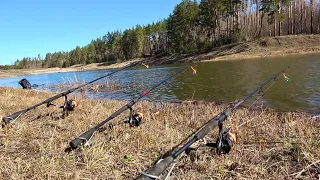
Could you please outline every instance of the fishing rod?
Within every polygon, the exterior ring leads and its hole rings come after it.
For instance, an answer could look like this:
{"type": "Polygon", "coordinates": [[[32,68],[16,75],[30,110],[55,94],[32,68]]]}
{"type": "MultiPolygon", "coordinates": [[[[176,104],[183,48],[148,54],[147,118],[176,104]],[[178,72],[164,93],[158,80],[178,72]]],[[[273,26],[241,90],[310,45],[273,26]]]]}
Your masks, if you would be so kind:
{"type": "Polygon", "coordinates": [[[69,100],[67,99],[67,95],[81,88],[99,80],[112,75],[116,73],[135,66],[139,64],[141,62],[134,62],[120,69],[114,71],[89,82],[74,88],[72,88],[54,96],[50,98],[49,98],[42,102],[22,110],[14,113],[10,115],[6,116],[2,118],[2,126],[4,127],[5,125],[14,123],[20,116],[27,112],[40,106],[44,104],[47,104],[47,108],[48,107],[53,105],[56,106],[51,102],[59,98],[64,96],[65,97],[65,101],[63,105],[64,106],[59,107],[62,108],[64,113],[68,111],[72,111],[77,105],[77,102],[73,100],[69,100]]]}
{"type": "Polygon", "coordinates": [[[146,171],[141,173],[137,180],[143,180],[158,179],[159,177],[172,163],[181,153],[186,152],[186,153],[190,152],[190,146],[197,141],[203,138],[214,128],[218,126],[219,128],[219,133],[217,141],[214,143],[207,143],[207,146],[217,148],[217,154],[225,153],[225,154],[229,153],[233,145],[236,141],[236,137],[235,133],[231,128],[223,129],[223,123],[232,112],[248,99],[257,93],[262,92],[262,88],[272,81],[275,81],[279,75],[283,74],[287,82],[289,78],[285,76],[284,72],[291,67],[294,63],[290,64],[290,65],[271,77],[265,82],[236,104],[231,108],[225,110],[219,115],[212,119],[204,125],[202,127],[198,132],[196,132],[192,139],[191,139],[180,148],[173,153],[169,153],[170,155],[161,159],[153,166],[146,171]]]}
{"type": "MultiPolygon", "coordinates": [[[[183,72],[183,71],[190,66],[185,66],[187,67],[182,68],[167,78],[163,80],[149,89],[144,92],[136,98],[132,100],[127,104],[122,107],[112,114],[106,119],[94,127],[85,132],[70,142],[70,147],[65,150],[69,151],[73,149],[77,149],[80,146],[88,146],[91,139],[95,132],[99,130],[105,124],[119,115],[123,112],[128,109],[130,110],[130,115],[129,119],[132,120],[132,116],[133,112],[132,106],[136,103],[141,99],[146,96],[152,91],[164,84],[175,76],[183,72]]],[[[130,123],[130,126],[132,126],[137,123],[130,123]]],[[[193,70],[192,66],[189,67],[192,69],[193,70]]]]}

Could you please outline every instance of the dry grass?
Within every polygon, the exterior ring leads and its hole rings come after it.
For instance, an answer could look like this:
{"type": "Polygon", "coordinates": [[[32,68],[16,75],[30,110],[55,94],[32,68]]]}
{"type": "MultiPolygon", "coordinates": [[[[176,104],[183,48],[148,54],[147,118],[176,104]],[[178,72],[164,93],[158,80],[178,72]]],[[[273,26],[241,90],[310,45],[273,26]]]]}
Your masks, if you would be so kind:
{"type": "MultiPolygon", "coordinates": [[[[104,81],[99,80],[101,81],[94,82],[79,89],[79,91],[83,93],[87,91],[88,92],[94,93],[103,92],[108,92],[115,91],[121,89],[121,83],[120,85],[119,81],[115,80],[104,79],[104,81]]],[[[63,83],[58,85],[54,84],[50,85],[49,88],[59,90],[59,92],[65,91],[71,88],[78,87],[82,85],[86,84],[85,80],[80,78],[75,75],[74,74],[74,78],[69,78],[65,80],[62,76],[63,83]]]]}
{"type": "MultiPolygon", "coordinates": [[[[112,121],[114,127],[101,133],[96,133],[93,139],[93,144],[91,148],[84,148],[68,154],[64,152],[70,140],[104,119],[127,102],[117,101],[91,100],[78,96],[79,108],[64,119],[57,119],[62,113],[54,107],[47,108],[43,106],[22,116],[8,131],[8,140],[0,148],[0,179],[133,179],[153,164],[159,156],[184,139],[200,126],[225,108],[225,105],[216,105],[209,103],[183,103],[179,104],[167,103],[153,103],[144,101],[136,104],[135,109],[144,113],[146,121],[141,127],[131,128],[123,124],[115,125],[119,122],[127,119],[128,111],[112,121]]],[[[320,143],[320,124],[319,119],[311,119],[311,115],[300,113],[279,113],[271,111],[261,110],[250,111],[246,109],[235,110],[231,118],[233,122],[239,125],[243,122],[251,121],[239,128],[239,142],[230,154],[221,156],[216,155],[215,150],[203,149],[193,153],[189,156],[183,154],[176,160],[178,164],[172,174],[172,179],[291,179],[295,178],[308,179],[318,179],[320,175],[320,143]]],[[[4,88],[0,88],[0,115],[6,115],[44,100],[53,95],[50,93],[4,88]]],[[[207,141],[216,140],[216,130],[206,138],[207,141]]],[[[63,103],[61,98],[58,103],[63,103]]]]}

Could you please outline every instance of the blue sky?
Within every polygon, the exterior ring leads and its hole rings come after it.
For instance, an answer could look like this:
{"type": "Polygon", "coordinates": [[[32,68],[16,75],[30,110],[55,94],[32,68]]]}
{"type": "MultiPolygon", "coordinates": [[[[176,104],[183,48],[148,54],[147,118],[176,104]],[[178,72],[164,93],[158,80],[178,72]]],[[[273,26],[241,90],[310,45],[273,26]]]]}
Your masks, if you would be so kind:
{"type": "Polygon", "coordinates": [[[64,51],[68,51],[76,47],[77,45],[82,46],[87,45],[91,40],[105,35],[108,31],[121,30],[132,27],[138,24],[144,25],[159,20],[166,18],[172,12],[174,8],[181,0],[159,0],[155,1],[145,0],[58,0],[51,1],[41,0],[0,0],[0,65],[11,64],[17,59],[21,59],[24,57],[35,57],[39,54],[44,57],[46,52],[64,51]]]}

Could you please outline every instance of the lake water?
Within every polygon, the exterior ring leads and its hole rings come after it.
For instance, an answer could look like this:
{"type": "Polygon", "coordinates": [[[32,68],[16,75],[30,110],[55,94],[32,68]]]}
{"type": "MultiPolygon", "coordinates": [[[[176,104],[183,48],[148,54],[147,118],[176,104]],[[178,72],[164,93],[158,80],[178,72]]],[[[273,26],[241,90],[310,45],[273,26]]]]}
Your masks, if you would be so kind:
{"type": "MultiPolygon", "coordinates": [[[[310,54],[308,55],[301,55],[244,60],[209,62],[192,64],[197,70],[197,75],[193,76],[191,70],[179,75],[174,78],[167,84],[162,86],[145,98],[152,101],[178,101],[191,99],[218,102],[234,102],[242,98],[252,91],[270,77],[284,68],[294,61],[296,61],[295,65],[288,70],[287,74],[291,80],[287,83],[282,76],[279,78],[260,100],[255,103],[257,105],[262,105],[273,108],[279,111],[304,111],[312,113],[320,113],[320,54],[310,54]]],[[[111,77],[99,81],[100,84],[108,84],[115,83],[118,88],[101,92],[85,92],[89,97],[122,100],[130,100],[135,96],[146,90],[171,74],[186,64],[180,64],[178,65],[171,65],[152,67],[148,69],[141,67],[117,73],[111,77]]],[[[0,79],[0,86],[5,86],[19,88],[18,81],[26,77],[31,83],[41,85],[35,89],[61,92],[59,85],[64,84],[68,86],[76,81],[81,82],[87,82],[110,72],[110,70],[102,71],[74,72],[64,73],[46,74],[0,79]]],[[[256,100],[260,96],[255,96],[246,103],[247,107],[256,100]]]]}

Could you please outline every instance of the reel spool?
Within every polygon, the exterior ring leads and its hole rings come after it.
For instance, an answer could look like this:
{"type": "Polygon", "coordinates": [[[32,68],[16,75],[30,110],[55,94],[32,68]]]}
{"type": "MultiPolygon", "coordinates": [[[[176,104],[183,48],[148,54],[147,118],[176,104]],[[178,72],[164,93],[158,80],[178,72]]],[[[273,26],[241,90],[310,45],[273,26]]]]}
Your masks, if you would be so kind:
{"type": "MultiPolygon", "coordinates": [[[[62,119],[64,119],[68,114],[68,112],[73,111],[74,111],[74,109],[78,106],[78,102],[76,100],[72,99],[68,100],[68,99],[67,95],[63,96],[65,97],[65,100],[63,105],[58,108],[62,108],[63,110],[62,115],[62,119]]],[[[49,102],[48,104],[47,102],[47,107],[53,106],[57,106],[51,102],[49,102]]]]}
{"type": "MultiPolygon", "coordinates": [[[[224,129],[221,133],[216,142],[217,153],[220,155],[221,153],[226,154],[228,154],[231,150],[233,146],[237,141],[236,132],[234,131],[230,128],[226,129],[224,129]]],[[[208,143],[207,146],[209,146],[208,143]]]]}
{"type": "Polygon", "coordinates": [[[140,112],[134,113],[134,110],[132,108],[128,108],[130,109],[130,113],[129,120],[127,121],[125,121],[125,123],[129,123],[130,127],[135,127],[139,126],[143,123],[144,117],[143,113],[140,112]]]}
{"type": "Polygon", "coordinates": [[[144,115],[140,112],[139,112],[135,114],[130,117],[129,122],[130,127],[139,126],[143,123],[144,115]]]}
{"type": "Polygon", "coordinates": [[[191,152],[192,151],[197,150],[202,147],[207,147],[216,148],[216,150],[218,155],[224,154],[228,154],[231,150],[233,146],[237,141],[237,134],[233,129],[229,128],[226,129],[226,128],[222,130],[222,127],[220,131],[219,129],[219,136],[216,141],[217,142],[211,142],[200,145],[197,147],[190,147],[185,150],[185,151],[188,156],[191,152]]]}
{"type": "Polygon", "coordinates": [[[64,107],[61,107],[67,111],[73,111],[78,105],[77,101],[76,101],[72,99],[70,100],[69,100],[65,103],[64,107]]]}

